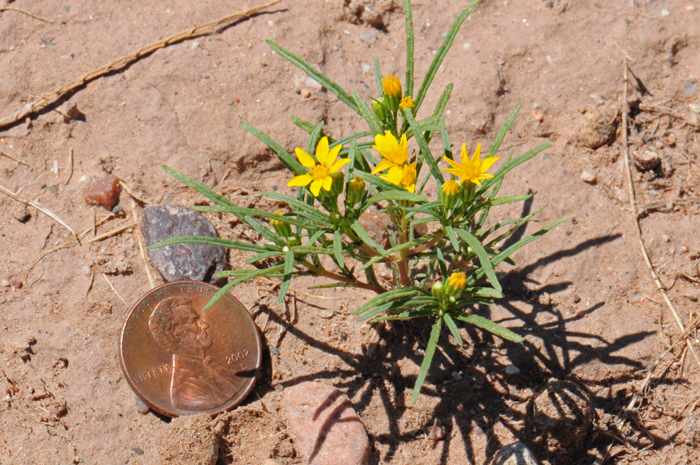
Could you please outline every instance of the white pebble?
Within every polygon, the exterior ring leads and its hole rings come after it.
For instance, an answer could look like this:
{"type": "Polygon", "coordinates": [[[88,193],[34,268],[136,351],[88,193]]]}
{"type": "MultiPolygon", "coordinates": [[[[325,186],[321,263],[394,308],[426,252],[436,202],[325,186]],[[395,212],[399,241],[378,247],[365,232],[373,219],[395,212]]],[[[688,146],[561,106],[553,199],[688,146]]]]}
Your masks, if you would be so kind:
{"type": "Polygon", "coordinates": [[[546,58],[548,62],[549,63],[551,64],[553,61],[552,57],[549,55],[548,54],[546,58]]]}
{"type": "Polygon", "coordinates": [[[597,180],[597,178],[595,174],[588,171],[583,171],[581,174],[581,180],[587,183],[591,184],[595,184],[597,180]]]}
{"type": "Polygon", "coordinates": [[[662,9],[661,15],[664,16],[669,16],[670,14],[670,12],[668,10],[664,9],[663,11],[662,9]]]}
{"type": "Polygon", "coordinates": [[[0,281],[0,286],[5,287],[9,287],[10,285],[10,284],[9,280],[4,279],[0,281]]]}
{"type": "Polygon", "coordinates": [[[662,234],[661,238],[663,242],[668,242],[670,241],[670,237],[668,235],[664,234],[662,234]]]}
{"type": "Polygon", "coordinates": [[[320,312],[320,317],[325,319],[329,319],[333,317],[334,315],[334,311],[329,309],[325,309],[320,312]]]}
{"type": "Polygon", "coordinates": [[[200,43],[198,41],[194,41],[191,46],[191,49],[195,49],[199,47],[200,43]]]}
{"type": "Polygon", "coordinates": [[[464,43],[463,45],[463,49],[466,50],[468,50],[470,47],[470,43],[464,43]]]}
{"type": "Polygon", "coordinates": [[[362,62],[361,65],[362,70],[364,73],[368,73],[370,71],[371,67],[370,63],[366,62],[362,62]]]}
{"type": "Polygon", "coordinates": [[[308,89],[302,89],[300,93],[302,97],[306,98],[310,97],[311,93],[308,89]]]}

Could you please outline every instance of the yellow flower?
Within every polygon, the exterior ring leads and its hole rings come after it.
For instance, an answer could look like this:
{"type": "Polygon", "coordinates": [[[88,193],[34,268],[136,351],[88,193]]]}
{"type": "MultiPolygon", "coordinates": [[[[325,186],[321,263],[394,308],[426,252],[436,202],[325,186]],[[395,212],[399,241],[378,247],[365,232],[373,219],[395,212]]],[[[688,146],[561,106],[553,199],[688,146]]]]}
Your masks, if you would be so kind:
{"type": "Polygon", "coordinates": [[[393,167],[400,167],[407,163],[408,157],[406,134],[402,135],[400,143],[391,132],[387,131],[385,135],[377,134],[375,137],[375,145],[372,147],[382,155],[383,159],[373,170],[372,175],[393,167]]]}
{"type": "Polygon", "coordinates": [[[386,77],[383,77],[382,81],[382,85],[385,96],[390,97],[399,97],[401,94],[401,86],[400,79],[396,76],[390,74],[386,77]]]}
{"type": "MultiPolygon", "coordinates": [[[[285,222],[275,218],[271,218],[270,222],[273,227],[278,235],[282,237],[288,237],[292,235],[291,227],[285,222]]],[[[279,210],[275,211],[275,215],[283,216],[283,212],[279,210]]]]}
{"type": "Polygon", "coordinates": [[[415,163],[411,164],[405,164],[401,166],[392,166],[386,175],[380,175],[381,178],[396,185],[403,187],[411,193],[415,193],[415,188],[416,174],[415,163]]]}
{"type": "Polygon", "coordinates": [[[404,110],[408,109],[413,110],[414,108],[414,100],[410,97],[405,97],[401,99],[399,106],[399,107],[404,110]]]}
{"type": "Polygon", "coordinates": [[[495,176],[486,172],[500,157],[488,157],[482,161],[480,154],[480,145],[479,143],[474,154],[470,160],[466,150],[466,144],[463,144],[461,155],[462,164],[445,157],[445,159],[452,168],[445,169],[447,172],[458,176],[463,184],[470,182],[475,184],[481,186],[480,180],[492,178],[495,176]]]}
{"type": "Polygon", "coordinates": [[[455,272],[448,277],[445,293],[448,296],[453,296],[457,297],[462,291],[466,284],[466,277],[464,273],[459,272],[455,272]]]}
{"type": "Polygon", "coordinates": [[[351,160],[345,159],[336,160],[342,147],[341,145],[336,145],[333,149],[329,151],[328,137],[324,137],[319,142],[316,149],[316,154],[317,164],[310,155],[300,148],[296,148],[296,153],[300,163],[309,169],[309,173],[297,176],[288,182],[287,186],[308,186],[310,183],[310,190],[314,196],[318,196],[322,187],[326,191],[330,191],[333,183],[331,174],[337,171],[351,160]]]}

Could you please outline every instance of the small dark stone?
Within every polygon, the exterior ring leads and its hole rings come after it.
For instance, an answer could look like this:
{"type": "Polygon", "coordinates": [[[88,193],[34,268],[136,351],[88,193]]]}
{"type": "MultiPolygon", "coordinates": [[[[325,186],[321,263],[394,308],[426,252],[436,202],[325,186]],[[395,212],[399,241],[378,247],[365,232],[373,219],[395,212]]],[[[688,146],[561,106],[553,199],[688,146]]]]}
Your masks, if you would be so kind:
{"type": "Polygon", "coordinates": [[[135,453],[135,454],[140,456],[143,455],[144,455],[144,451],[140,448],[138,447],[134,447],[130,449],[135,453]]]}
{"type": "Polygon", "coordinates": [[[116,205],[112,210],[113,213],[116,214],[122,213],[124,211],[122,207],[120,205],[116,205]]]}
{"type": "Polygon", "coordinates": [[[546,7],[552,9],[554,5],[552,1],[550,1],[546,3],[546,7]]]}
{"type": "Polygon", "coordinates": [[[279,349],[275,347],[271,347],[273,348],[270,348],[270,354],[273,355],[279,355],[279,349]]]}
{"type": "MultiPolygon", "coordinates": [[[[224,247],[201,244],[182,243],[148,250],[149,255],[161,274],[168,282],[184,280],[210,281],[214,273],[223,271],[227,264],[227,257],[224,247]]],[[[219,237],[215,228],[201,213],[193,211],[186,207],[174,205],[159,205],[143,209],[143,219],[142,230],[148,246],[170,238],[185,236],[196,236],[219,237]]]]}
{"type": "Polygon", "coordinates": [[[86,116],[78,108],[77,104],[74,102],[69,102],[66,108],[65,115],[65,122],[67,123],[73,120],[79,121],[86,122],[86,116]]]}
{"type": "Polygon", "coordinates": [[[14,208],[12,213],[14,218],[18,221],[22,223],[26,223],[31,217],[31,215],[26,204],[21,203],[17,203],[15,208],[14,208]]]}
{"type": "Polygon", "coordinates": [[[339,336],[341,340],[345,340],[347,339],[347,335],[346,333],[341,331],[339,334],[339,336]]]}

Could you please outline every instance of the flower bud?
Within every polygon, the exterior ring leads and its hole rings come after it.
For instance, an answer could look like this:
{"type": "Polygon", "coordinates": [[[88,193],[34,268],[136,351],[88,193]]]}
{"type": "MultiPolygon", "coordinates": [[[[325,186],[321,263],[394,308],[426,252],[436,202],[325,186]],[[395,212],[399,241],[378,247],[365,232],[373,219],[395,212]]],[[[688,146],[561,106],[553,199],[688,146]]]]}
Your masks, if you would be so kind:
{"type": "Polygon", "coordinates": [[[447,283],[445,287],[445,294],[449,297],[458,297],[464,288],[466,283],[466,277],[464,273],[459,272],[455,272],[447,279],[447,283]]]}
{"type": "Polygon", "coordinates": [[[363,179],[355,176],[350,181],[348,185],[345,202],[345,206],[350,208],[354,207],[357,203],[361,201],[365,191],[365,187],[366,183],[363,179]]]}
{"type": "Polygon", "coordinates": [[[384,103],[384,99],[379,99],[372,102],[372,108],[375,114],[379,121],[384,122],[388,119],[388,111],[384,103]]]}
{"type": "Polygon", "coordinates": [[[414,109],[415,103],[413,99],[408,96],[401,99],[399,106],[402,110],[410,109],[412,112],[414,109]]]}
{"type": "Polygon", "coordinates": [[[344,173],[341,171],[336,171],[331,174],[332,181],[332,185],[330,191],[328,191],[328,196],[332,198],[337,198],[339,194],[343,191],[344,185],[344,173]]]}
{"type": "Polygon", "coordinates": [[[384,93],[384,101],[386,108],[390,111],[394,112],[398,110],[402,92],[401,85],[399,78],[390,74],[386,77],[383,77],[382,85],[384,93]]]}
{"type": "MultiPolygon", "coordinates": [[[[286,238],[292,235],[291,228],[289,224],[281,220],[275,218],[271,218],[270,222],[278,236],[286,238]]],[[[279,210],[274,213],[277,215],[283,215],[283,213],[279,210]]]]}
{"type": "Polygon", "coordinates": [[[459,198],[460,187],[461,187],[459,183],[453,180],[447,180],[443,185],[441,189],[440,196],[440,200],[443,206],[448,210],[453,208],[459,198]]]}
{"type": "Polygon", "coordinates": [[[436,281],[432,286],[431,290],[433,297],[439,301],[443,299],[444,295],[444,286],[443,281],[436,281]]]}

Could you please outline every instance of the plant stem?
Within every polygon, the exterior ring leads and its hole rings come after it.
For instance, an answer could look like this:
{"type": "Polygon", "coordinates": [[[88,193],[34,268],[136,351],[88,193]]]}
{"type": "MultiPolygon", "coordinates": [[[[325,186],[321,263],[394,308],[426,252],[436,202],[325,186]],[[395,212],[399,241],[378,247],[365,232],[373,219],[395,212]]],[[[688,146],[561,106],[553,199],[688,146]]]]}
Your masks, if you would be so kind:
{"type": "Polygon", "coordinates": [[[299,263],[306,267],[312,272],[321,277],[326,277],[334,280],[351,284],[355,287],[370,290],[379,294],[386,292],[386,290],[380,287],[369,284],[337,274],[315,266],[306,260],[299,263]]]}
{"type": "MultiPolygon", "coordinates": [[[[410,286],[411,282],[409,273],[408,268],[407,251],[405,249],[400,251],[401,259],[398,264],[399,273],[402,286],[410,286]]],[[[406,242],[407,236],[406,232],[404,231],[399,233],[399,244],[402,244],[406,242]]]]}
{"type": "Polygon", "coordinates": [[[406,253],[406,257],[408,257],[420,253],[436,244],[444,235],[444,233],[440,232],[434,238],[418,247],[412,250],[410,250],[406,253]]]}

